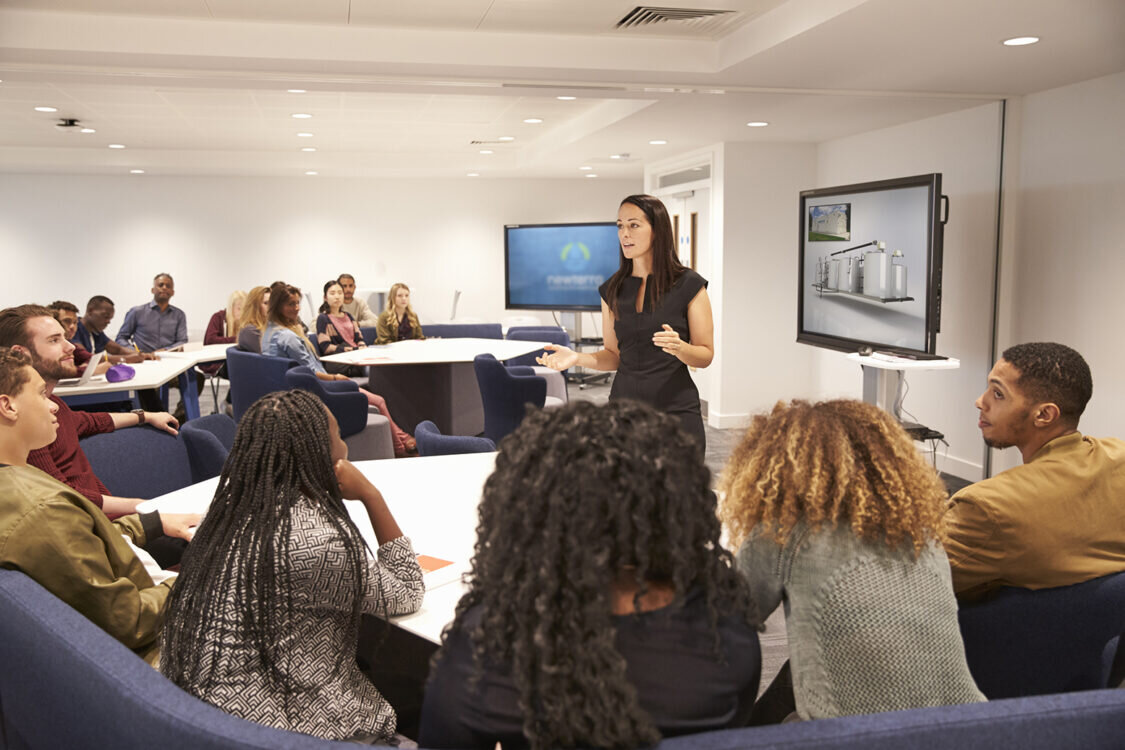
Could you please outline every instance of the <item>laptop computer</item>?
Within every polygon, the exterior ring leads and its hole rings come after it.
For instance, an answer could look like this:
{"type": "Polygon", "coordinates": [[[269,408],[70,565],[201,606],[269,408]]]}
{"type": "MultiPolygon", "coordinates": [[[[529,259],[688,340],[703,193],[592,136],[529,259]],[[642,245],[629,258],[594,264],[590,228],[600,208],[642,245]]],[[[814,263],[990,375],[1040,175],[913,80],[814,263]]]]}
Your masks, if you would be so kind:
{"type": "Polygon", "coordinates": [[[104,351],[94,353],[85,368],[81,377],[64,379],[58,381],[58,386],[80,386],[85,385],[91,382],[99,382],[105,380],[104,376],[95,376],[95,372],[105,355],[104,351]]]}

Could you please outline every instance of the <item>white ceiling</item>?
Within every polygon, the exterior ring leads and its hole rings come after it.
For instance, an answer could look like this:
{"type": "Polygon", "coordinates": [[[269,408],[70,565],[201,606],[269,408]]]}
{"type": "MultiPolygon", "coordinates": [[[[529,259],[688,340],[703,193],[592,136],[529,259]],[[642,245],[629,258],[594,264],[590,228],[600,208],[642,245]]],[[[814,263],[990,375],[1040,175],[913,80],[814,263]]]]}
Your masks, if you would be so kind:
{"type": "Polygon", "coordinates": [[[637,4],[629,0],[86,0],[0,0],[0,172],[119,174],[140,167],[148,174],[285,175],[386,176],[579,177],[585,164],[602,177],[638,177],[645,163],[721,141],[818,142],[1125,70],[1125,1],[1111,0],[676,0],[677,7],[736,11],[709,21],[664,23],[640,30],[618,30],[614,25],[637,4]],[[77,118],[98,132],[86,135],[55,129],[58,117],[77,118]],[[1007,49],[1000,40],[1025,33],[1043,37],[1038,45],[1007,49]],[[767,128],[747,128],[749,120],[768,120],[767,128]],[[511,143],[472,144],[513,135],[511,143]],[[43,105],[59,108],[56,114],[34,112],[43,105]]]}

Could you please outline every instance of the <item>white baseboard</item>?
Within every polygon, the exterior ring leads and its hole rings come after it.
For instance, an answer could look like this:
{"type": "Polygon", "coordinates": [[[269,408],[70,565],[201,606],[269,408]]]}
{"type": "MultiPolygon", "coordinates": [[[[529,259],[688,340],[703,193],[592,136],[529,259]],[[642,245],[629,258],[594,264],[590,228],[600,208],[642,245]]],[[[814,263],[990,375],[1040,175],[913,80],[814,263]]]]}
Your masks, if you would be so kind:
{"type": "MultiPolygon", "coordinates": [[[[936,465],[939,471],[973,482],[979,481],[984,478],[982,463],[969,461],[952,455],[945,455],[939,447],[936,465]]],[[[928,462],[932,461],[929,450],[923,450],[928,462]]]]}
{"type": "Polygon", "coordinates": [[[743,428],[748,426],[751,414],[745,413],[723,414],[714,411],[710,411],[705,418],[706,424],[713,428],[720,429],[724,429],[743,428]]]}

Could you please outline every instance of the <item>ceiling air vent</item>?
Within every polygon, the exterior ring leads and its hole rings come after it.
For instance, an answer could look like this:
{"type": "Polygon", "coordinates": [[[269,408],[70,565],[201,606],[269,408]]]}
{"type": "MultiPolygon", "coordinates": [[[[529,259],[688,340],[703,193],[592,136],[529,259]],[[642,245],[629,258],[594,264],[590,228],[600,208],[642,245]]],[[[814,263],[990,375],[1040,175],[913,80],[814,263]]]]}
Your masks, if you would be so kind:
{"type": "MultiPolygon", "coordinates": [[[[615,26],[620,30],[641,29],[671,22],[682,31],[705,35],[712,35],[725,31],[738,20],[739,14],[734,11],[728,10],[647,6],[637,6],[620,20],[615,26]]],[[[663,30],[672,31],[671,27],[663,30]]]]}

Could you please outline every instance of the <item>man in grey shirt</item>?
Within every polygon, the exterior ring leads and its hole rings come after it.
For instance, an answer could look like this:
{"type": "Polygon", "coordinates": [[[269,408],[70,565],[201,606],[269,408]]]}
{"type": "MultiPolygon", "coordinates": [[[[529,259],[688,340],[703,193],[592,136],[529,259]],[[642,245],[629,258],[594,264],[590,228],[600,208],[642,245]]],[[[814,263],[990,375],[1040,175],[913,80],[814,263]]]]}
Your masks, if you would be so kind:
{"type": "Polygon", "coordinates": [[[372,311],[364,299],[355,297],[356,283],[353,276],[345,273],[340,275],[337,280],[344,292],[344,301],[342,309],[352,315],[356,322],[356,327],[374,327],[377,322],[377,314],[372,311]]]}
{"type": "Polygon", "coordinates": [[[188,339],[186,315],[182,310],[170,304],[170,299],[175,294],[174,281],[170,274],[162,273],[153,278],[153,301],[136,306],[129,310],[116,338],[118,345],[133,347],[142,352],[154,352],[174,349],[185,345],[188,339]]]}
{"type": "MultiPolygon", "coordinates": [[[[165,351],[181,348],[188,340],[186,315],[182,310],[170,304],[170,299],[175,293],[174,281],[170,274],[160,273],[153,278],[153,301],[134,306],[128,311],[116,338],[117,343],[144,353],[165,351]]],[[[165,411],[166,407],[160,399],[158,390],[138,390],[137,395],[142,407],[147,411],[165,411]]],[[[185,419],[182,400],[175,412],[176,418],[182,423],[185,419]]],[[[202,375],[197,373],[197,393],[202,391],[203,384],[202,375]]],[[[178,384],[174,381],[168,384],[174,388],[178,384]]]]}

